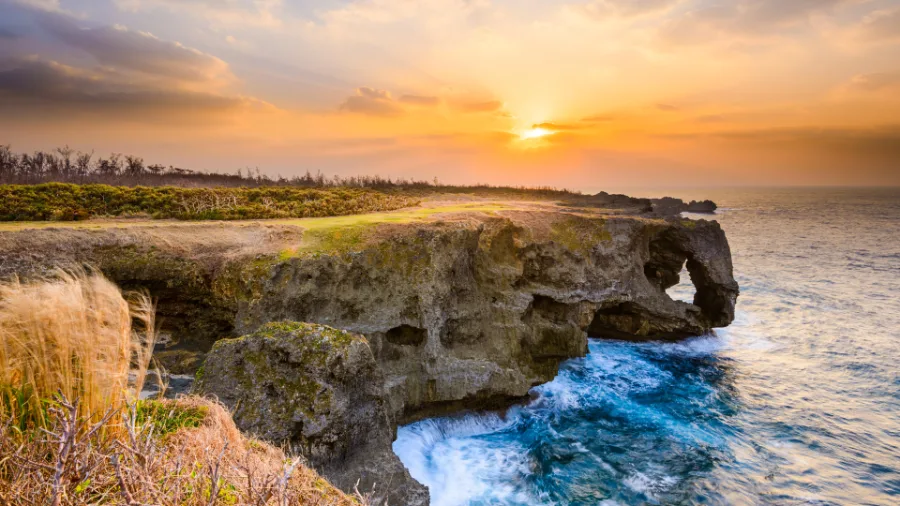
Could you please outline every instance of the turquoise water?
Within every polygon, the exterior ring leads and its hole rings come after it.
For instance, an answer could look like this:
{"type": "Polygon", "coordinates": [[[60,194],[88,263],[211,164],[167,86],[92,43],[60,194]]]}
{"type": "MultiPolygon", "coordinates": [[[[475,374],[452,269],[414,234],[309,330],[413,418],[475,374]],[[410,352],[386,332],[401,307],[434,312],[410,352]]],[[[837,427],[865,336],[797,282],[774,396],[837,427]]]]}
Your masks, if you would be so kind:
{"type": "MultiPolygon", "coordinates": [[[[714,198],[723,208],[716,217],[728,234],[742,291],[735,324],[714,334],[674,344],[591,340],[589,357],[568,361],[554,381],[534,389],[535,399],[504,414],[474,414],[427,420],[401,428],[394,449],[417,480],[429,486],[433,505],[632,504],[861,504],[900,505],[900,190],[821,190],[708,191],[677,196],[714,198]]],[[[693,290],[687,281],[669,291],[673,297],[690,300],[693,290]]]]}

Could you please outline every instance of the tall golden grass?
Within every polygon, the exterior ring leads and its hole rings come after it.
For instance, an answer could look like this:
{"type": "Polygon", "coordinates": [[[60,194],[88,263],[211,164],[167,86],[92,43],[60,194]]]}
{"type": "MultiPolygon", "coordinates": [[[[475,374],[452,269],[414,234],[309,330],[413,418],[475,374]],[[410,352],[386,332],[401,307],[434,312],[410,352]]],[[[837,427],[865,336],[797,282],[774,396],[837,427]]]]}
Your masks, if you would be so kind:
{"type": "Polygon", "coordinates": [[[368,499],[358,494],[355,499],[332,487],[298,458],[289,459],[283,450],[242,435],[223,405],[197,397],[183,397],[177,400],[138,401],[137,394],[143,387],[155,338],[153,305],[147,296],[136,295],[127,300],[115,285],[96,273],[60,272],[44,280],[0,284],[0,505],[118,505],[157,504],[162,506],[275,505],[362,506],[368,499]]]}
{"type": "Polygon", "coordinates": [[[14,280],[0,285],[0,414],[30,425],[44,426],[47,422],[45,401],[60,392],[68,399],[78,399],[78,415],[92,420],[101,417],[112,408],[125,406],[129,396],[142,389],[155,340],[154,307],[147,295],[133,294],[128,301],[115,285],[98,273],[59,271],[46,279],[24,282],[14,280]],[[136,379],[129,386],[129,374],[133,371],[136,379]]]}

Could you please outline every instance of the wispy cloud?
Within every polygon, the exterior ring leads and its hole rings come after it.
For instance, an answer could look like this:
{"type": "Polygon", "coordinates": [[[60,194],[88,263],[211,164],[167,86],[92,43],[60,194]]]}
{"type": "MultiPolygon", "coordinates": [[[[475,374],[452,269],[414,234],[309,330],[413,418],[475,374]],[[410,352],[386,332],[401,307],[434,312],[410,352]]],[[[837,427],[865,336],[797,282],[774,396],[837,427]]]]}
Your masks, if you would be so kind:
{"type": "Polygon", "coordinates": [[[392,117],[401,116],[404,112],[402,108],[393,100],[389,92],[368,87],[361,87],[356,90],[356,94],[349,97],[339,106],[340,110],[352,113],[372,116],[385,117],[392,117]]]}

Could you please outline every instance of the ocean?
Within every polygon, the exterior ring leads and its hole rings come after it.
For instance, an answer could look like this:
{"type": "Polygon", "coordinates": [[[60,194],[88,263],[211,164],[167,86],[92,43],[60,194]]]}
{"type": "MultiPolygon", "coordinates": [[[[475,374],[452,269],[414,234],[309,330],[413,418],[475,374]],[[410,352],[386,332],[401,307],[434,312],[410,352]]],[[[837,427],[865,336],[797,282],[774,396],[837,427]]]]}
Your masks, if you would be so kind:
{"type": "MultiPolygon", "coordinates": [[[[429,487],[433,505],[633,505],[637,504],[782,505],[900,505],[900,189],[797,189],[685,190],[666,193],[688,199],[711,198],[721,205],[716,217],[727,233],[741,290],[735,322],[726,329],[678,343],[636,343],[591,339],[589,356],[565,362],[556,380],[533,389],[534,400],[500,414],[472,414],[424,420],[401,428],[393,448],[415,478],[429,487]]],[[[669,290],[672,297],[691,301],[694,289],[685,271],[681,284],[669,290]]]]}

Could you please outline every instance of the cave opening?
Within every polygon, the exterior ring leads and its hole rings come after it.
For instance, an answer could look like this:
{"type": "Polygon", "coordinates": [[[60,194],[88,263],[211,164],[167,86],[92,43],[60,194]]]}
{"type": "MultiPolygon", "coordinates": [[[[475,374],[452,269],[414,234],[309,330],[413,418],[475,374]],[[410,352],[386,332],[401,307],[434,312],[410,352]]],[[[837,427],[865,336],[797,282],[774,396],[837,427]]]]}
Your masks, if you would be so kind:
{"type": "Polygon", "coordinates": [[[426,341],[427,335],[426,329],[425,329],[404,324],[397,327],[392,328],[386,332],[385,337],[387,341],[395,345],[416,346],[420,345],[426,341]]]}
{"type": "Polygon", "coordinates": [[[696,284],[692,278],[690,272],[687,267],[687,261],[685,261],[678,276],[678,282],[665,290],[665,293],[673,300],[694,304],[697,291],[696,284]]]}

